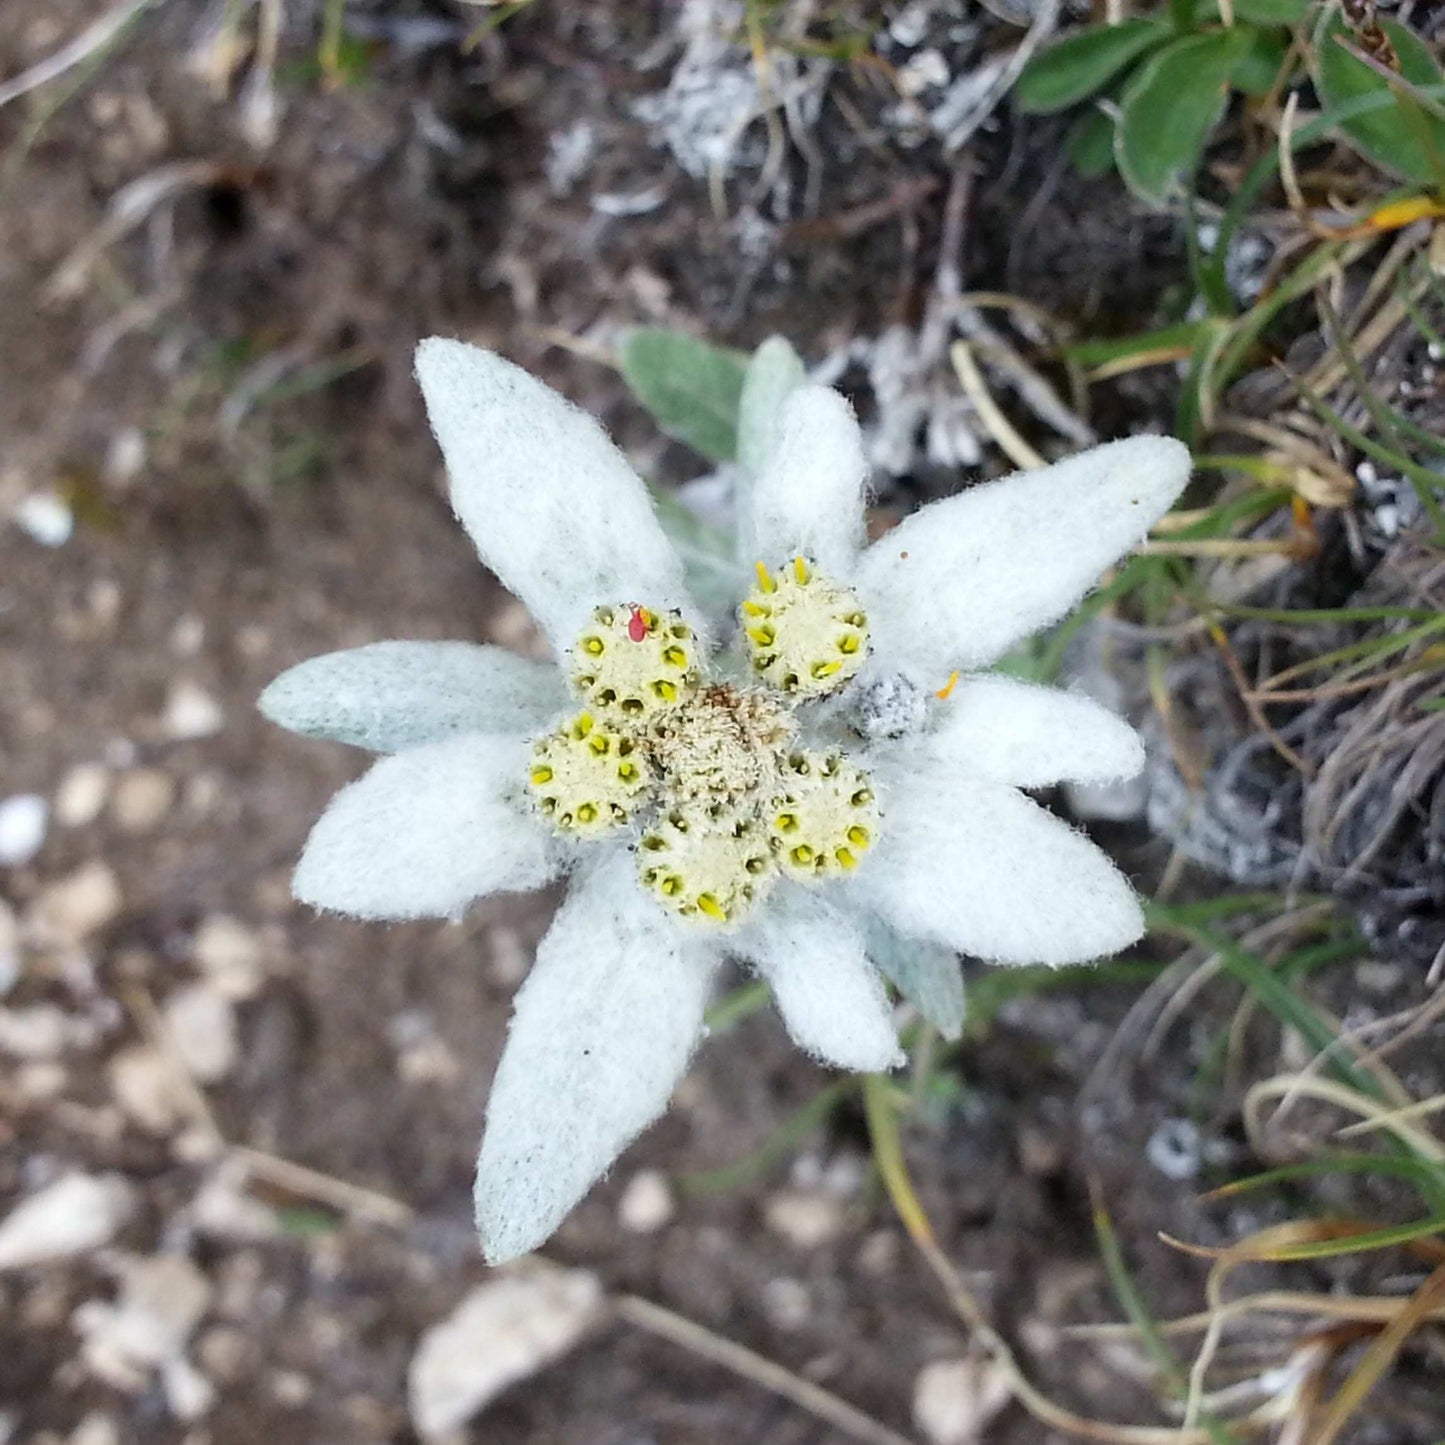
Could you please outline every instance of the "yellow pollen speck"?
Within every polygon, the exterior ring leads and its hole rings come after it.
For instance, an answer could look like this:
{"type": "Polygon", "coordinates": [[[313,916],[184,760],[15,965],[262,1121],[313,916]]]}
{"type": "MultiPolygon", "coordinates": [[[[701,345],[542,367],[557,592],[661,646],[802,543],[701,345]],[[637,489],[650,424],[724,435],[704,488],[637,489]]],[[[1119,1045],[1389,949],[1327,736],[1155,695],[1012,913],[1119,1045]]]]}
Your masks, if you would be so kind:
{"type": "Polygon", "coordinates": [[[947,700],[955,689],[959,679],[959,672],[955,670],[950,673],[949,678],[944,687],[936,692],[935,696],[942,700],[947,700]]]}

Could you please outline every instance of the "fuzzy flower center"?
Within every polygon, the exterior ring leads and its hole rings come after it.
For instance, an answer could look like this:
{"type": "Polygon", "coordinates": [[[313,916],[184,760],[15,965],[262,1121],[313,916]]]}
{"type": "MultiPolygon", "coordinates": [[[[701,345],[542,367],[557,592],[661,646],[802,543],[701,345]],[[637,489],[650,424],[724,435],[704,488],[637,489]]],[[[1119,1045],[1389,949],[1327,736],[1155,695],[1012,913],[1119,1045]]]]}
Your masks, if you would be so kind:
{"type": "Polygon", "coordinates": [[[783,876],[814,884],[856,868],[878,833],[878,818],[870,777],[839,750],[815,751],[803,746],[805,704],[841,690],[867,658],[867,623],[857,597],[798,557],[774,574],[758,563],[759,586],[741,606],[743,640],[758,687],[707,678],[707,657],[685,619],[634,603],[599,605],[568,656],[570,682],[585,708],[534,742],[529,782],[536,807],[559,833],[595,841],[632,825],[640,882],[663,906],[700,927],[736,924],[783,876]]]}

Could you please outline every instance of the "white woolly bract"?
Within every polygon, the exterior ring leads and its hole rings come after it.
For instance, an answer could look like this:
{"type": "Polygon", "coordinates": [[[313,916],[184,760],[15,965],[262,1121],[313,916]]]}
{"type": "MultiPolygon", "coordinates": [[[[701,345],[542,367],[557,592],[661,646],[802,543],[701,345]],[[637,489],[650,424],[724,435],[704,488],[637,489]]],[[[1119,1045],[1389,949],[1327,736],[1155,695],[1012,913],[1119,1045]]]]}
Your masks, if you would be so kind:
{"type": "Polygon", "coordinates": [[[1062,617],[1097,582],[1106,568],[1140,541],[1181,492],[1190,474],[1188,449],[1172,438],[1142,437],[1096,447],[1049,467],[986,483],[921,509],[871,546],[861,557],[854,580],[868,616],[875,654],[894,667],[910,666],[939,687],[953,670],[975,667],[996,659],[1015,642],[1062,617]]]}
{"type": "Polygon", "coordinates": [[[1002,676],[975,676],[960,681],[948,698],[935,707],[933,732],[922,744],[922,751],[947,770],[1026,788],[1049,786],[1062,781],[1096,783],[1110,782],[1134,776],[1145,766],[1144,746],[1131,726],[1088,697],[1051,688],[1030,685],[1002,676]]]}
{"type": "Polygon", "coordinates": [[[363,777],[338,793],[311,832],[293,879],[293,892],[300,901],[363,919],[398,919],[457,916],[475,899],[496,892],[529,890],[546,884],[559,870],[558,846],[521,802],[529,753],[522,739],[468,735],[418,747],[381,760],[363,777]]]}
{"type": "Polygon", "coordinates": [[[575,883],[537,951],[535,966],[517,995],[509,1037],[492,1086],[475,1187],[477,1222],[485,1255],[494,1264],[510,1259],[540,1244],[635,1136],[662,1113],[699,1036],[716,956],[711,945],[669,924],[636,886],[631,857],[623,850],[606,857],[575,883]]]}
{"type": "Polygon", "coordinates": [[[907,773],[895,769],[884,798],[885,829],[877,847],[850,882],[855,901],[871,907],[896,930],[996,963],[1057,965],[1088,961],[1115,953],[1137,940],[1144,928],[1140,904],[1129,883],[1095,844],[1010,787],[930,769],[907,773]]]}
{"type": "Polygon", "coordinates": [[[447,462],[453,507],[489,568],[524,602],[559,652],[568,648],[598,603],[638,602],[657,610],[692,609],[684,590],[682,566],[656,519],[644,486],[597,421],[516,366],[484,350],[456,341],[430,338],[417,348],[416,369],[432,427],[447,462]]]}
{"type": "Polygon", "coordinates": [[[837,581],[848,580],[865,532],[863,505],[867,471],[860,433],[849,403],[838,393],[821,385],[805,385],[792,392],[782,406],[776,441],[752,492],[752,558],[775,564],[802,554],[837,581]]]}
{"type": "Polygon", "coordinates": [[[753,964],[768,984],[793,1041],[806,1051],[834,1067],[859,1071],[884,1071],[903,1063],[883,982],[868,960],[861,930],[821,894],[784,883],[752,920],[728,940],[732,950],[753,964]]]}
{"type": "Polygon", "coordinates": [[[568,702],[557,667],[521,657],[502,648],[461,642],[384,641],[310,658],[281,674],[264,690],[257,705],[268,719],[296,733],[389,753],[467,732],[519,734],[541,727],[568,702]]]}

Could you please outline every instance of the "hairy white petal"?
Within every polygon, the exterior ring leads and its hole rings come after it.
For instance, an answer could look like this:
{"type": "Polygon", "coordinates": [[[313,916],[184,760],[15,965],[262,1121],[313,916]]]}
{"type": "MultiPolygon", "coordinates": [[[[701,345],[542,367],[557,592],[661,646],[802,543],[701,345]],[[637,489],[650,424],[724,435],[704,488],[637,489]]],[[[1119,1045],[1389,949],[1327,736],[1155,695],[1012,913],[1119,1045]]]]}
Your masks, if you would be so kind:
{"type": "Polygon", "coordinates": [[[338,793],[311,832],[292,882],[295,897],[316,907],[370,920],[458,916],[473,900],[492,893],[534,889],[547,883],[558,871],[559,859],[553,838],[527,811],[521,796],[527,774],[528,745],[520,739],[477,734],[434,742],[380,760],[367,774],[338,793]]]}
{"type": "Polygon", "coordinates": [[[903,1063],[883,982],[868,960],[861,929],[850,918],[809,887],[783,885],[759,910],[759,916],[728,940],[733,950],[753,964],[767,981],[793,1040],[804,1050],[839,1068],[861,1071],[882,1071],[903,1063]]]}
{"type": "Polygon", "coordinates": [[[571,645],[596,604],[635,601],[657,609],[688,608],[681,565],[654,514],[644,486],[595,420],[509,361],[458,341],[430,338],[417,347],[416,368],[432,427],[449,466],[453,506],[487,565],[526,604],[559,651],[571,645]]]}
{"type": "Polygon", "coordinates": [[[884,797],[885,828],[878,843],[850,882],[856,900],[874,908],[893,928],[993,962],[1058,965],[1096,959],[1122,950],[1141,936],[1144,924],[1139,901],[1127,880],[1092,842],[1015,790],[1000,784],[925,770],[895,775],[884,797]]]}
{"type": "Polygon", "coordinates": [[[475,1187],[477,1221],[485,1254],[493,1264],[521,1255],[541,1244],[627,1145],[664,1110],[698,1038],[716,957],[715,944],[672,923],[638,887],[630,854],[618,849],[576,883],[537,951],[535,967],[517,995],[510,1033],[491,1091],[475,1187]]]}
{"type": "Polygon", "coordinates": [[[1144,746],[1132,727],[1095,701],[1080,694],[1022,683],[1003,676],[977,676],[964,679],[934,711],[934,728],[925,745],[926,752],[946,766],[966,774],[1026,788],[1047,786],[1061,781],[1103,783],[1135,776],[1145,764],[1144,746]]]}
{"type": "Polygon", "coordinates": [[[909,665],[940,687],[951,670],[975,667],[994,660],[1016,641],[1059,619],[1093,587],[1108,566],[1141,541],[1182,490],[1190,473],[1189,450],[1170,438],[1141,437],[1099,446],[1049,467],[986,483],[925,507],[873,544],[860,559],[855,582],[868,614],[875,652],[894,666],[909,665]]]}
{"type": "Polygon", "coordinates": [[[502,648],[459,642],[384,641],[313,657],[283,672],[260,694],[259,709],[272,721],[294,732],[389,753],[466,732],[523,733],[541,726],[567,704],[567,691],[554,665],[523,658],[502,648]]]}
{"type": "Polygon", "coordinates": [[[810,557],[824,573],[843,581],[851,575],[864,534],[863,500],[868,470],[859,428],[848,402],[838,393],[820,385],[805,385],[792,392],[781,408],[776,442],[753,489],[750,557],[774,564],[796,555],[810,557]]]}

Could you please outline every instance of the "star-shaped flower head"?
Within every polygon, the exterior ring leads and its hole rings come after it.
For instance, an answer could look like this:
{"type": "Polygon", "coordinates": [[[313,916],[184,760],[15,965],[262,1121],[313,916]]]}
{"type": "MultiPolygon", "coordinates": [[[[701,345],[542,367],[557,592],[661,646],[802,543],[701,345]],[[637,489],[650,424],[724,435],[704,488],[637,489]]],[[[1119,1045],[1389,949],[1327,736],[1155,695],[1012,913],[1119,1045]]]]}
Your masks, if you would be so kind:
{"type": "Polygon", "coordinates": [[[476,1182],[477,1219],[486,1256],[498,1262],[535,1248],[666,1103],[697,1042],[715,970],[728,954],[765,978],[794,1041],[819,1059],[847,1070],[885,1070],[901,1061],[883,974],[913,997],[957,995],[959,952],[1000,963],[1063,963],[1107,956],[1139,937],[1143,917],[1131,886],[1096,847],[1019,791],[1065,780],[1097,783],[1136,773],[1143,753],[1131,728],[1086,698],[976,672],[1026,635],[1059,619],[1174,501],[1189,475],[1187,449],[1167,438],[1125,440],[928,505],[871,546],[864,541],[866,465],[850,407],[763,347],[743,392],[736,626],[713,629],[689,595],[683,564],[658,523],[645,487],[596,422],[508,361],[466,344],[433,338],[419,347],[416,372],[450,473],[453,506],[487,566],[525,603],[553,646],[554,665],[467,643],[385,642],[315,658],[283,674],[262,696],[263,711],[287,728],[388,754],[335,799],[312,831],[294,878],[299,900],[370,920],[459,916],[475,899],[568,878],[568,892],[517,995],[509,1038],[492,1087],[476,1182]]]}

